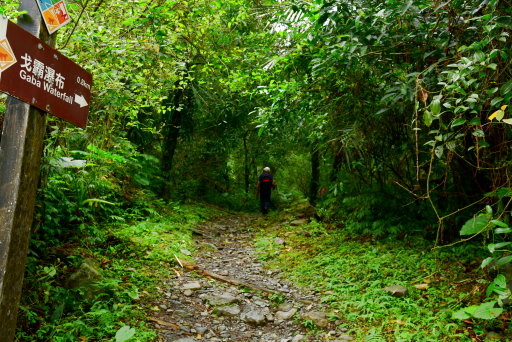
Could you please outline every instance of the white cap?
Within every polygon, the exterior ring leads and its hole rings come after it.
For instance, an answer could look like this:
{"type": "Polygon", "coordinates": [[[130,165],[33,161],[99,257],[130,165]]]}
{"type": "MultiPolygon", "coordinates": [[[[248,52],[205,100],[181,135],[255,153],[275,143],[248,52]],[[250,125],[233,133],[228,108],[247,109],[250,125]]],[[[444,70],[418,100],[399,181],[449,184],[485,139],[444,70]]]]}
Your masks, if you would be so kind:
{"type": "Polygon", "coordinates": [[[265,167],[264,166],[263,171],[268,172],[270,172],[270,168],[269,167],[265,167]]]}

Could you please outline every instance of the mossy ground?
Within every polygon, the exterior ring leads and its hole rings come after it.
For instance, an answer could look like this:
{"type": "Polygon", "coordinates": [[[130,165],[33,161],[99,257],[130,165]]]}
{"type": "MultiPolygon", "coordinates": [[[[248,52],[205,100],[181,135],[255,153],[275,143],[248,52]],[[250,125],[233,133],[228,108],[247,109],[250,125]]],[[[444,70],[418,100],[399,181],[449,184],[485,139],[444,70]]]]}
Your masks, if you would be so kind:
{"type": "Polygon", "coordinates": [[[314,220],[307,224],[298,226],[289,225],[292,215],[280,213],[263,219],[257,241],[261,252],[261,257],[269,266],[282,269],[289,278],[304,286],[312,287],[323,295],[323,300],[331,305],[331,319],[340,321],[358,341],[470,341],[491,331],[506,333],[506,317],[492,321],[460,321],[452,319],[451,315],[458,308],[479,302],[489,280],[479,267],[479,255],[486,255],[482,244],[464,244],[434,250],[431,243],[416,235],[391,236],[384,238],[376,238],[370,235],[352,235],[341,226],[319,223],[314,220]],[[409,292],[405,298],[395,298],[381,289],[391,285],[401,285],[407,287],[409,292]],[[284,240],[284,245],[273,243],[276,236],[284,240]]]}
{"type": "Polygon", "coordinates": [[[84,238],[79,241],[68,241],[47,250],[46,254],[39,257],[29,256],[27,268],[29,272],[25,280],[23,297],[18,322],[17,341],[53,341],[57,342],[92,341],[155,341],[156,333],[150,326],[147,313],[153,309],[151,304],[159,297],[162,279],[167,279],[177,264],[176,257],[183,259],[188,258],[181,251],[194,249],[192,230],[198,223],[221,214],[217,208],[198,205],[174,205],[162,207],[144,220],[128,223],[95,228],[95,238],[84,238]],[[98,264],[102,274],[101,278],[88,288],[70,289],[65,287],[66,279],[85,259],[92,259],[98,264]]]}

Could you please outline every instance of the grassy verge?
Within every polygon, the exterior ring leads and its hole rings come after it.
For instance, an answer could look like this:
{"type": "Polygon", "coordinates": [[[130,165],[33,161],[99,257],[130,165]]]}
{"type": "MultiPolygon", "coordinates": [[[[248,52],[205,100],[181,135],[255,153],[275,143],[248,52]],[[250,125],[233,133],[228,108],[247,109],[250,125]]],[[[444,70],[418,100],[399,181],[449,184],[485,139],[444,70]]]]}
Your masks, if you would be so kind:
{"type": "Polygon", "coordinates": [[[289,278],[304,286],[309,286],[320,292],[324,301],[331,305],[331,319],[343,321],[342,325],[359,341],[470,341],[477,336],[483,336],[489,331],[502,329],[502,321],[458,321],[451,318],[452,312],[461,307],[479,302],[488,280],[479,268],[479,255],[484,251],[481,245],[462,245],[433,251],[430,243],[417,236],[406,236],[401,240],[391,238],[377,239],[369,235],[351,236],[339,228],[335,229],[323,224],[313,222],[302,226],[280,226],[268,224],[268,228],[262,229],[257,241],[261,251],[261,258],[268,261],[271,266],[282,269],[289,278]],[[386,293],[383,288],[391,285],[402,285],[409,289],[407,297],[397,298],[386,293]],[[277,245],[272,242],[276,236],[285,240],[285,245],[277,245]]]}
{"type": "Polygon", "coordinates": [[[157,335],[148,325],[147,312],[153,309],[148,305],[159,295],[158,287],[169,274],[175,262],[175,255],[181,258],[187,258],[180,252],[184,249],[193,250],[193,245],[191,228],[200,222],[219,214],[215,209],[205,207],[176,205],[159,212],[144,221],[93,229],[94,238],[85,236],[48,248],[43,255],[35,255],[33,248],[28,262],[22,301],[18,322],[17,341],[117,341],[154,341],[157,335]],[[70,284],[71,275],[81,268],[85,263],[100,273],[86,276],[80,286],[70,284]]]}

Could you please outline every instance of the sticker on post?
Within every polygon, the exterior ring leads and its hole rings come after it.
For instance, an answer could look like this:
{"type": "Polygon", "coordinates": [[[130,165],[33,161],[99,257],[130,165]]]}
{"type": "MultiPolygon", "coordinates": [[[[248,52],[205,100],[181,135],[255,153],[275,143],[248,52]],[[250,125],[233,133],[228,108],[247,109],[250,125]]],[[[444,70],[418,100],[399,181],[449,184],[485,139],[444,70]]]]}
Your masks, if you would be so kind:
{"type": "Polygon", "coordinates": [[[71,20],[68,13],[66,5],[64,0],[37,0],[37,3],[41,12],[46,26],[50,34],[54,33],[57,30],[61,27],[66,24],[71,20]]]}
{"type": "Polygon", "coordinates": [[[0,73],[8,68],[17,62],[16,58],[6,37],[7,28],[7,24],[8,20],[4,18],[0,18],[0,73]]]}

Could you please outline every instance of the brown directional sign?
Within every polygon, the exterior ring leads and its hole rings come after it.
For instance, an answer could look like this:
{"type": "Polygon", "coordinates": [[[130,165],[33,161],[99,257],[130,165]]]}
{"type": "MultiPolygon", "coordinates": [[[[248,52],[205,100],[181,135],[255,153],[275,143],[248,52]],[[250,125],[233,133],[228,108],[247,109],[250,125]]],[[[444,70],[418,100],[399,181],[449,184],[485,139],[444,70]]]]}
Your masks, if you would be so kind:
{"type": "Polygon", "coordinates": [[[37,38],[8,20],[0,18],[0,90],[46,112],[53,114],[82,128],[86,128],[92,85],[92,75],[63,55],[37,38]],[[2,40],[2,29],[6,37],[2,40]]]}

